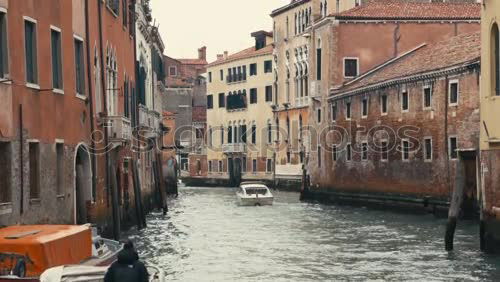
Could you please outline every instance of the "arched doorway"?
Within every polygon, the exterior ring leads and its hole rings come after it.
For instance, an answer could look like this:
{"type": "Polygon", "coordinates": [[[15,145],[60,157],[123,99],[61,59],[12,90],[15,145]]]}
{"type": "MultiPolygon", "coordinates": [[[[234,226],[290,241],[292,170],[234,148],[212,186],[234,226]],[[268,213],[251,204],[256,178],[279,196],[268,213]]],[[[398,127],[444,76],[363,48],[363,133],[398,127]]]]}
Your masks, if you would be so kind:
{"type": "Polygon", "coordinates": [[[92,183],[92,177],[90,155],[88,150],[86,146],[82,144],[79,144],[76,150],[75,159],[75,217],[75,224],[83,224],[88,223],[88,212],[87,208],[89,203],[93,200],[92,183]]]}

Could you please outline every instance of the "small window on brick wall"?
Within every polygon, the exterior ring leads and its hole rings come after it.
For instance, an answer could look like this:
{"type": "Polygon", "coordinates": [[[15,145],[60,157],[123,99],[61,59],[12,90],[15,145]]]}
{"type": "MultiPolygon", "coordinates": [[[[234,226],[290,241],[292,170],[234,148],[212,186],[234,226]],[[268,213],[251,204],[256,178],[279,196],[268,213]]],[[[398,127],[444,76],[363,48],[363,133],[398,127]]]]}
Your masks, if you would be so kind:
{"type": "Polygon", "coordinates": [[[458,104],[459,94],[459,87],[458,80],[453,80],[455,81],[450,81],[449,86],[449,104],[452,105],[456,105],[458,104]]]}
{"type": "Polygon", "coordinates": [[[458,158],[458,150],[457,152],[458,146],[457,141],[457,137],[450,137],[449,140],[449,153],[450,159],[454,159],[453,160],[458,158]]]}
{"type": "Polygon", "coordinates": [[[344,61],[344,77],[349,78],[358,76],[358,58],[345,58],[344,61]]]}
{"type": "Polygon", "coordinates": [[[425,138],[424,141],[424,159],[428,161],[431,160],[432,160],[433,156],[432,139],[433,138],[425,138]]]}

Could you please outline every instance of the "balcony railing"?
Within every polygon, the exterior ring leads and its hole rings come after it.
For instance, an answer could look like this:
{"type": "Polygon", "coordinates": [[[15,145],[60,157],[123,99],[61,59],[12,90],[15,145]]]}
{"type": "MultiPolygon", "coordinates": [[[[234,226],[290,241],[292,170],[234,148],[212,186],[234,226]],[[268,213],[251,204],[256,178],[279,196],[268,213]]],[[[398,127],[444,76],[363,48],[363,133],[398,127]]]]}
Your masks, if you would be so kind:
{"type": "Polygon", "coordinates": [[[234,143],[232,144],[224,144],[222,147],[223,154],[224,153],[228,154],[235,153],[245,153],[246,151],[246,144],[240,143],[234,143]]]}
{"type": "Polygon", "coordinates": [[[132,136],[131,123],[129,119],[122,116],[110,116],[105,118],[106,125],[105,125],[108,131],[109,140],[113,142],[127,142],[131,140],[132,136]]]}

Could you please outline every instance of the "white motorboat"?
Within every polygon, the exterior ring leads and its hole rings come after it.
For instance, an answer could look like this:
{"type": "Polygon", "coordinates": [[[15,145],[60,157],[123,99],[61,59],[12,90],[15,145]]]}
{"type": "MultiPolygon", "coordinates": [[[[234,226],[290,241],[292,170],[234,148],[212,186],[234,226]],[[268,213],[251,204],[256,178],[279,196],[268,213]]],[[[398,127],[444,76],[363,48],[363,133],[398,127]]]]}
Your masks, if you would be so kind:
{"type": "Polygon", "coordinates": [[[270,190],[264,183],[258,182],[242,182],[236,194],[237,196],[239,205],[246,206],[255,206],[272,205],[274,198],[270,190]]]}
{"type": "MultiPolygon", "coordinates": [[[[108,266],[101,267],[97,266],[73,265],[66,265],[51,268],[45,271],[40,277],[40,282],[103,282],[108,266]]],[[[166,278],[164,272],[159,268],[155,266],[146,265],[150,277],[149,282],[165,282],[166,278]]]]}

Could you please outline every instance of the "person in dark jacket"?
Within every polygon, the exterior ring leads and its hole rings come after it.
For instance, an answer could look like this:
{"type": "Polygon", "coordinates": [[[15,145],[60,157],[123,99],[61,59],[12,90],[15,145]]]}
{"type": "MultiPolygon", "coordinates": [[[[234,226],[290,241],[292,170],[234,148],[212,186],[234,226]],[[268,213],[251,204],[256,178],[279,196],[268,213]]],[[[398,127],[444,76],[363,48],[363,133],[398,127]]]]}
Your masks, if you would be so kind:
{"type": "Polygon", "coordinates": [[[140,261],[137,253],[134,248],[133,244],[130,240],[125,243],[123,250],[119,252],[117,257],[117,261],[112,264],[108,270],[103,281],[108,282],[149,282],[149,275],[147,270],[144,264],[140,261]]]}

